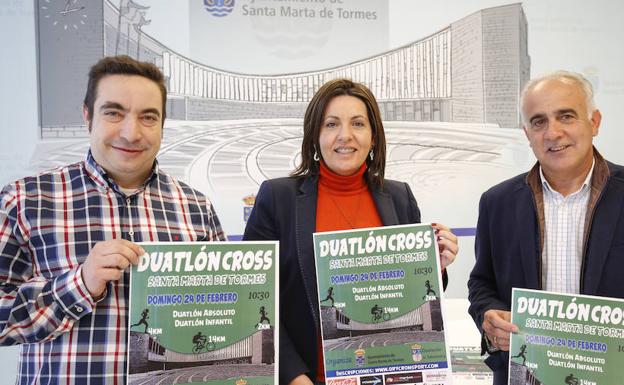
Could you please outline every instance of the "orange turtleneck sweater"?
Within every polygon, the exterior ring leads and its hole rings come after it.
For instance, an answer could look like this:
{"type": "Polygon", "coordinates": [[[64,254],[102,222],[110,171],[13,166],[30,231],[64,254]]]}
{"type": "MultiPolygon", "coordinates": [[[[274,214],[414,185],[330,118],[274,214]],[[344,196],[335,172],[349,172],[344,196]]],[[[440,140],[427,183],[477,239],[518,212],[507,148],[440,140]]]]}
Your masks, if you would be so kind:
{"type": "Polygon", "coordinates": [[[379,216],[372,196],[365,181],[364,176],[366,169],[366,163],[354,174],[349,176],[342,176],[334,173],[321,162],[318,186],[318,193],[316,219],[316,231],[318,232],[382,226],[382,222],[379,216]]]}
{"type": "MultiPolygon", "coordinates": [[[[320,165],[320,174],[318,184],[318,191],[316,221],[316,232],[383,226],[371,194],[364,178],[366,167],[365,162],[355,174],[348,176],[343,176],[333,173],[321,160],[320,165]]],[[[320,382],[325,382],[323,352],[321,348],[320,331],[318,331],[318,368],[316,378],[320,382]]]]}

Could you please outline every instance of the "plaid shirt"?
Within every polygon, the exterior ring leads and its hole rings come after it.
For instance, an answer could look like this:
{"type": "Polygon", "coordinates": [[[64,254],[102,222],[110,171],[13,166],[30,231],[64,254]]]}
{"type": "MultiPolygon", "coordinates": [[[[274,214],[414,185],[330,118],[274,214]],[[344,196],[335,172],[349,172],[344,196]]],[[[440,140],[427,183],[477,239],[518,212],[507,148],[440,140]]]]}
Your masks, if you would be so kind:
{"type": "Polygon", "coordinates": [[[91,298],[81,277],[81,265],[96,242],[121,238],[133,241],[172,241],[225,240],[219,221],[209,201],[200,193],[160,171],[157,165],[143,187],[127,197],[95,161],[89,152],[85,161],[19,180],[5,187],[0,197],[0,345],[22,344],[17,384],[125,384],[128,312],[128,272],[119,281],[109,282],[105,297],[96,303],[91,298]]]}

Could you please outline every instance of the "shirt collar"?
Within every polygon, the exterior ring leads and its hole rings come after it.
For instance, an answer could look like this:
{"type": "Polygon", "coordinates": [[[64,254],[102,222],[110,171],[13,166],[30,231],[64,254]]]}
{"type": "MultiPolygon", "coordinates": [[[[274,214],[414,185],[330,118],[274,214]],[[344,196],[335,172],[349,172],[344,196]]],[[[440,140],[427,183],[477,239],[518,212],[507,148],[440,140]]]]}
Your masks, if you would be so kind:
{"type": "MultiPolygon", "coordinates": [[[[108,176],[106,172],[96,161],[93,157],[91,150],[89,148],[84,164],[87,173],[97,186],[103,189],[107,189],[110,188],[122,195],[125,195],[117,183],[112,178],[108,176]]],[[[135,191],[140,192],[155,178],[159,171],[158,163],[155,159],[151,173],[140,188],[135,191]]]]}
{"type": "MultiPolygon", "coordinates": [[[[594,169],[596,163],[595,158],[592,158],[592,165],[589,172],[586,177],[581,187],[576,191],[569,195],[573,195],[587,188],[590,184],[594,169]]],[[[545,177],[541,165],[539,167],[539,174],[542,185],[544,189],[552,193],[559,193],[555,190],[554,190],[545,177]]]]}

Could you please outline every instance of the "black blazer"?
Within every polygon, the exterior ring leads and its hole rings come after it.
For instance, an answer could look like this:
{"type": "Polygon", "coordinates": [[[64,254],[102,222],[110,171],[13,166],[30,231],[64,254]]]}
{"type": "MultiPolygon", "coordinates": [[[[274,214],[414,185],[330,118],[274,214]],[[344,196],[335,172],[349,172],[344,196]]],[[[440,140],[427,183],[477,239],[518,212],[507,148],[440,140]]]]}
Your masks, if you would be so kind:
{"type": "MultiPolygon", "coordinates": [[[[499,184],[486,191],[481,197],[475,243],[476,263],[470,275],[468,284],[470,305],[469,311],[481,333],[485,312],[491,309],[511,310],[512,287],[542,289],[542,255],[537,209],[533,193],[527,182],[527,172],[499,184]]],[[[621,275],[624,270],[624,167],[606,162],[604,169],[608,177],[593,211],[587,214],[592,216],[584,252],[581,274],[581,294],[624,298],[624,282],[621,275]]],[[[489,356],[485,361],[494,373],[494,385],[507,385],[509,352],[498,352],[489,356]]],[[[599,171],[599,160],[594,169],[594,179],[599,171]]],[[[482,344],[485,351],[485,340],[482,344]]]]}
{"type": "MultiPolygon", "coordinates": [[[[244,233],[243,240],[279,240],[280,262],[280,366],[279,380],[280,384],[287,384],[298,375],[306,373],[314,382],[316,376],[319,321],[313,238],[316,226],[317,186],[318,176],[280,178],[266,181],[261,185],[244,233]]],[[[383,225],[394,225],[416,223],[420,223],[420,212],[415,199],[408,184],[390,180],[384,180],[383,189],[370,189],[383,225]]]]}

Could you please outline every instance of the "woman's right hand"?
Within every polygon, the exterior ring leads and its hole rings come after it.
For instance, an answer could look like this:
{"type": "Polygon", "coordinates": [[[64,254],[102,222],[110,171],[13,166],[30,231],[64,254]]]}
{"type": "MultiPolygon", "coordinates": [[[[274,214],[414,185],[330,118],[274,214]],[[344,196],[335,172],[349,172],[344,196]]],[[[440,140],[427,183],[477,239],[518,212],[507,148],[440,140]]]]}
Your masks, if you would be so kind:
{"type": "Polygon", "coordinates": [[[307,375],[303,374],[301,374],[293,379],[289,384],[290,385],[314,385],[307,375]]]}
{"type": "Polygon", "coordinates": [[[458,241],[457,236],[451,232],[450,228],[442,224],[436,223],[432,223],[432,227],[435,229],[435,233],[438,238],[438,242],[441,266],[442,269],[444,269],[449,265],[454,262],[458,252],[458,241]]]}

